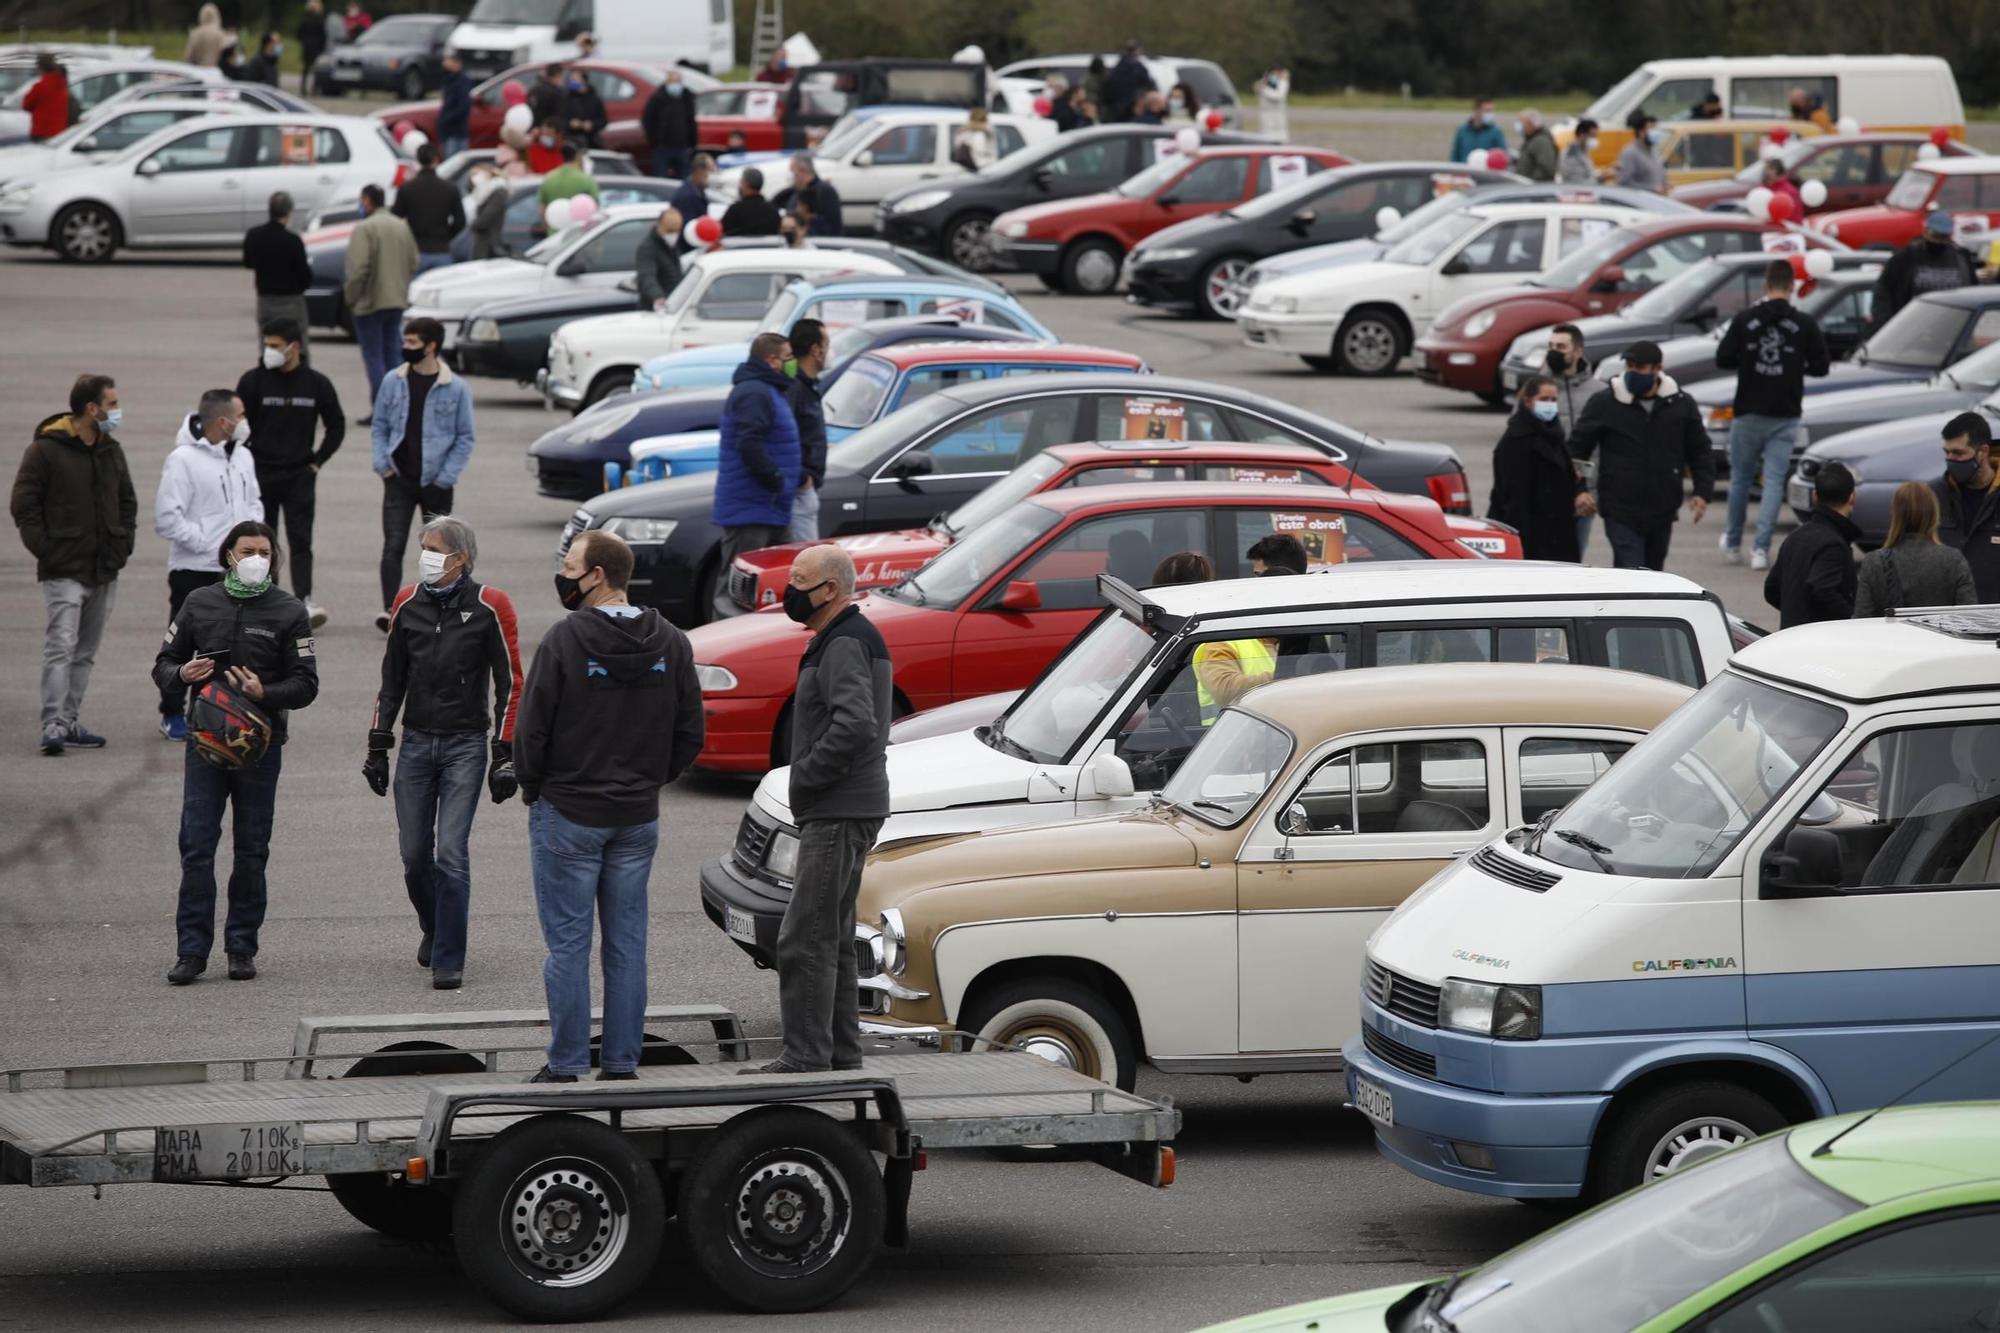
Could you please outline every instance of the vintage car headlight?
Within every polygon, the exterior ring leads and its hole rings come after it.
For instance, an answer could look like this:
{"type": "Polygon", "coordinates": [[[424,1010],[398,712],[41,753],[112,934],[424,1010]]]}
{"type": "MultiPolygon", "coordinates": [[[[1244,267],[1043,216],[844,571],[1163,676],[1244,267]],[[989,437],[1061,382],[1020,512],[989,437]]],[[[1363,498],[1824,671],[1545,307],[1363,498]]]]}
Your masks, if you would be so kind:
{"type": "Polygon", "coordinates": [[[1464,323],[1463,334],[1468,337],[1480,337],[1490,330],[1497,320],[1497,312],[1491,308],[1477,312],[1464,323]]]}
{"type": "Polygon", "coordinates": [[[1533,1040],[1541,1036],[1541,991],[1539,986],[1500,985],[1450,978],[1442,986],[1439,1007],[1439,1023],[1445,1028],[1507,1040],[1533,1040]]]}
{"type": "Polygon", "coordinates": [[[901,213],[921,211],[931,208],[945,201],[949,196],[949,191],[940,189],[921,191],[894,202],[890,207],[890,211],[901,213]]]}
{"type": "Polygon", "coordinates": [[[881,965],[886,974],[899,977],[905,972],[908,962],[906,943],[905,923],[899,909],[892,908],[883,910],[878,921],[881,965]]]}
{"type": "Polygon", "coordinates": [[[668,540],[677,526],[677,520],[639,517],[613,517],[605,521],[602,526],[603,531],[620,537],[629,544],[661,544],[668,540]]]}
{"type": "Polygon", "coordinates": [[[1195,247],[1163,247],[1144,250],[1134,256],[1134,263],[1158,263],[1182,261],[1195,257],[1197,251],[1195,247]]]}
{"type": "Polygon", "coordinates": [[[1003,223],[998,229],[1003,236],[1013,239],[1024,238],[1030,230],[1027,221],[1015,220],[1003,223]]]}
{"type": "Polygon", "coordinates": [[[704,693],[714,693],[725,692],[737,688],[739,682],[732,672],[721,666],[709,664],[697,664],[695,669],[699,688],[704,693]]]}
{"type": "Polygon", "coordinates": [[[772,875],[789,881],[796,877],[799,849],[799,839],[795,834],[780,830],[772,834],[763,868],[772,875]]]}
{"type": "Polygon", "coordinates": [[[472,321],[465,335],[468,342],[501,342],[501,332],[497,321],[490,318],[480,318],[472,321]]]}

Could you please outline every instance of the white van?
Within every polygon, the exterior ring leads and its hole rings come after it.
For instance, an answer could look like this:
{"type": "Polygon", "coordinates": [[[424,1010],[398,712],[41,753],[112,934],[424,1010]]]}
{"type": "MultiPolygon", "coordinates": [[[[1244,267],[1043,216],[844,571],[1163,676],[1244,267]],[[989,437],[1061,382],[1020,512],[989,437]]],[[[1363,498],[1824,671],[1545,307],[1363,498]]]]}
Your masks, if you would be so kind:
{"type": "Polygon", "coordinates": [[[515,65],[576,58],[576,36],[592,32],[601,58],[669,64],[685,61],[703,70],[724,71],[734,66],[734,16],[730,0],[477,0],[466,20],[453,31],[447,43],[477,79],[515,65]]]}
{"type": "Polygon", "coordinates": [[[1829,132],[1843,119],[1853,118],[1863,131],[1927,131],[1942,125],[1956,138],[1965,138],[1965,115],[1950,63],[1938,56],[1777,55],[1753,57],[1703,57],[1664,59],[1646,62],[1590,105],[1582,116],[1597,122],[1599,142],[1593,161],[1608,167],[1630,139],[1628,119],[1640,110],[1663,122],[1692,118],[1694,108],[1712,93],[1722,98],[1724,116],[1733,119],[1788,119],[1791,91],[1798,88],[1819,99],[1829,132]]]}
{"type": "Polygon", "coordinates": [[[1349,1100],[1373,1120],[1382,1154],[1425,1179],[1480,1193],[1518,1197],[1608,1196],[1787,1124],[1902,1100],[1988,1099],[1999,1094],[2000,1001],[2000,607],[1983,605],[1800,627],[1758,641],[1570,805],[1483,848],[1431,879],[1371,937],[1360,1001],[1362,1033],[1343,1050],[1349,1100]]]}

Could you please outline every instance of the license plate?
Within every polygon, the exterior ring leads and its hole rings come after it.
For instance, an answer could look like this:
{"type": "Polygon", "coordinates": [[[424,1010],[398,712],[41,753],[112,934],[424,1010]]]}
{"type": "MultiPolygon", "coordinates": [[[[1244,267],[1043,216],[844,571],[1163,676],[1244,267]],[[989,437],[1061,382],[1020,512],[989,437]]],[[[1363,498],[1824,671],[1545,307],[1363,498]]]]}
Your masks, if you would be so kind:
{"type": "Polygon", "coordinates": [[[1503,385],[1508,392],[1517,392],[1522,382],[1523,377],[1519,372],[1511,371],[1503,371],[1502,376],[1503,385]]]}
{"type": "Polygon", "coordinates": [[[1353,1101],[1357,1109],[1379,1126],[1391,1129],[1394,1125],[1392,1094],[1388,1091],[1357,1075],[1353,1101]]]}
{"type": "Polygon", "coordinates": [[[331,72],[333,78],[337,80],[359,80],[362,76],[362,70],[357,67],[335,67],[331,72]]]}
{"type": "Polygon", "coordinates": [[[304,1175],[304,1133],[302,1121],[211,1124],[156,1129],[154,1180],[162,1182],[304,1175]]]}
{"type": "Polygon", "coordinates": [[[757,942],[755,917],[725,906],[725,931],[730,938],[753,944],[757,942]]]}

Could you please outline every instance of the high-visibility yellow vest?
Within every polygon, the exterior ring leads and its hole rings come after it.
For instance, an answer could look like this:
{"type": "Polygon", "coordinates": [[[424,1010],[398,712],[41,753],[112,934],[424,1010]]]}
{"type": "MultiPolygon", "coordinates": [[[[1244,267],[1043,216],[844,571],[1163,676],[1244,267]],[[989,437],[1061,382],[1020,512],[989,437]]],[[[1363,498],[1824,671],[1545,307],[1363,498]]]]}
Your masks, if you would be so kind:
{"type": "Polygon", "coordinates": [[[1212,642],[1198,646],[1193,658],[1201,723],[1205,727],[1211,725],[1221,710],[1222,704],[1217,701],[1202,674],[1202,667],[1222,654],[1225,649],[1234,657],[1243,674],[1271,679],[1275,674],[1276,651],[1273,641],[1258,638],[1212,642]]]}

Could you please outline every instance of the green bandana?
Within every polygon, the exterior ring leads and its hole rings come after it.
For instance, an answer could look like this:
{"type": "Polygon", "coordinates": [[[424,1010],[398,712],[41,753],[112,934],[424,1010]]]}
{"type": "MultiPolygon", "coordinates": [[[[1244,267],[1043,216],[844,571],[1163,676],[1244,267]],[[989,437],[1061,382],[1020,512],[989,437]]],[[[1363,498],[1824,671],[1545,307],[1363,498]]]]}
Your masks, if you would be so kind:
{"type": "Polygon", "coordinates": [[[233,567],[224,574],[223,586],[229,596],[239,599],[247,599],[260,595],[272,586],[273,579],[268,575],[265,580],[255,585],[249,585],[240,580],[233,567]]]}

